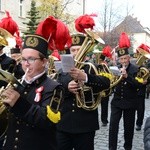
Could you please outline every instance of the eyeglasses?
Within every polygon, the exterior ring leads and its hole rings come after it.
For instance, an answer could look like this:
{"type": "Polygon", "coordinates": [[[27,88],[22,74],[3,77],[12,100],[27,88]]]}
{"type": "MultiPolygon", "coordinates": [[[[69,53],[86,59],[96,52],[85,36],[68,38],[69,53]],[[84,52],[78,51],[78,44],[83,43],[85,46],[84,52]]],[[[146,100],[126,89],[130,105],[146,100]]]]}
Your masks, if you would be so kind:
{"type": "Polygon", "coordinates": [[[32,64],[37,60],[42,58],[34,58],[30,57],[32,58],[26,58],[28,59],[23,58],[21,59],[21,63],[23,63],[27,62],[28,64],[32,64]]]}

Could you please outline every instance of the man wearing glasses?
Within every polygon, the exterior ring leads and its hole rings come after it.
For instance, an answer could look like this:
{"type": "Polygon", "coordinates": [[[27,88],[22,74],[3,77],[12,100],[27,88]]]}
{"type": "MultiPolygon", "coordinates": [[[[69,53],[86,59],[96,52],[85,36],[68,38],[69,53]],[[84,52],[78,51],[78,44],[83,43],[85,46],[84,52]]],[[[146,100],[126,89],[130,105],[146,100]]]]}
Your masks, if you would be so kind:
{"type": "Polygon", "coordinates": [[[56,99],[62,100],[63,89],[61,85],[47,77],[45,69],[47,62],[47,56],[48,42],[43,37],[36,35],[29,35],[25,37],[22,53],[22,57],[21,61],[22,67],[25,73],[22,79],[22,83],[24,87],[24,90],[20,92],[12,88],[7,89],[3,94],[6,98],[2,101],[9,106],[10,110],[10,115],[8,128],[4,146],[4,150],[9,150],[13,149],[24,150],[54,150],[56,149],[55,128],[55,124],[60,120],[55,117],[57,113],[50,107],[50,103],[53,99],[53,95],[56,99]]]}

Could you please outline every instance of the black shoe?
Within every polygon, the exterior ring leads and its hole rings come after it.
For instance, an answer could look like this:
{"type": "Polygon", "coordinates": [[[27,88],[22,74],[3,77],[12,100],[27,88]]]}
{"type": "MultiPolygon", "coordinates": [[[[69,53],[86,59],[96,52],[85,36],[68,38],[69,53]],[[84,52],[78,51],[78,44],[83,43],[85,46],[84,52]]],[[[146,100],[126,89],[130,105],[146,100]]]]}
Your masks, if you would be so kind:
{"type": "Polygon", "coordinates": [[[136,130],[139,131],[141,130],[141,126],[140,125],[136,125],[136,130]]]}

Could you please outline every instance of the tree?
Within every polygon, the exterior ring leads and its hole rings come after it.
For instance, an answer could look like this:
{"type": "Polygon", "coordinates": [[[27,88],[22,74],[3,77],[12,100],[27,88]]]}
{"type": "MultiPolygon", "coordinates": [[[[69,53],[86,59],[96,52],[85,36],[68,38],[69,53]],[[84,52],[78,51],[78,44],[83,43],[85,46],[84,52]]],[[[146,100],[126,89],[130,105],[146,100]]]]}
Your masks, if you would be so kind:
{"type": "Polygon", "coordinates": [[[73,20],[77,17],[70,14],[69,13],[67,10],[67,8],[69,5],[69,4],[73,3],[74,0],[38,0],[40,4],[39,7],[36,8],[39,10],[40,14],[39,14],[42,20],[48,17],[48,16],[52,16],[56,18],[56,19],[60,19],[62,21],[67,25],[69,26],[71,24],[73,24],[71,23],[75,21],[73,20]]]}
{"type": "Polygon", "coordinates": [[[30,34],[34,34],[38,24],[39,24],[39,19],[40,19],[39,15],[39,11],[37,11],[36,4],[37,3],[33,0],[31,2],[31,6],[30,11],[27,12],[28,16],[26,17],[28,20],[28,22],[24,22],[22,23],[27,25],[27,29],[24,33],[23,31],[24,35],[30,34]]]}
{"type": "MultiPolygon", "coordinates": [[[[101,14],[99,19],[99,23],[101,24],[103,34],[102,37],[106,44],[106,45],[110,45],[112,47],[116,47],[118,43],[118,39],[120,35],[121,32],[119,32],[116,30],[114,30],[125,18],[127,16],[130,14],[133,8],[132,5],[130,8],[128,1],[128,0],[125,1],[127,2],[121,2],[113,0],[103,0],[103,4],[101,6],[100,14],[101,14]]],[[[127,24],[128,25],[129,21],[127,24]]]]}

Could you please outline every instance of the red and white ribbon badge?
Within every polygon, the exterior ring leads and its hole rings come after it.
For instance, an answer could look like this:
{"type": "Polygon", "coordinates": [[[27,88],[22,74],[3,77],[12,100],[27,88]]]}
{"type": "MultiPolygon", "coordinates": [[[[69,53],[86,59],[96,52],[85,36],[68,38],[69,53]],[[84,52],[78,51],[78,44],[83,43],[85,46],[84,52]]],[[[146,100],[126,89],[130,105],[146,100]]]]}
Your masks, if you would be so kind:
{"type": "Polygon", "coordinates": [[[36,89],[36,95],[34,100],[35,102],[39,102],[41,99],[41,94],[44,89],[44,87],[42,86],[36,89]]]}

